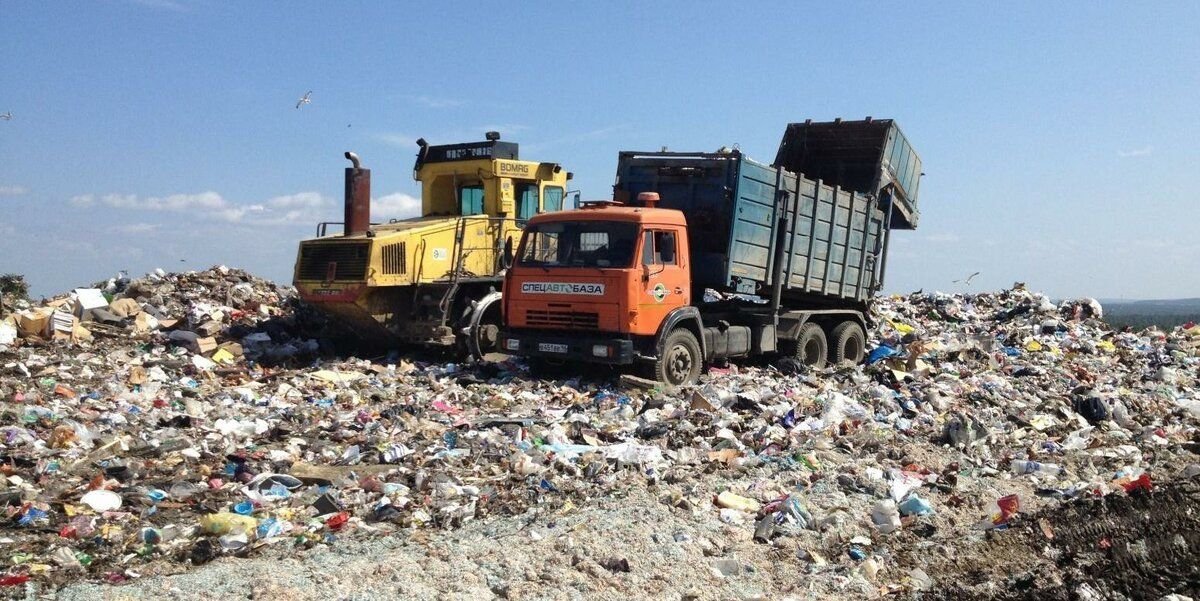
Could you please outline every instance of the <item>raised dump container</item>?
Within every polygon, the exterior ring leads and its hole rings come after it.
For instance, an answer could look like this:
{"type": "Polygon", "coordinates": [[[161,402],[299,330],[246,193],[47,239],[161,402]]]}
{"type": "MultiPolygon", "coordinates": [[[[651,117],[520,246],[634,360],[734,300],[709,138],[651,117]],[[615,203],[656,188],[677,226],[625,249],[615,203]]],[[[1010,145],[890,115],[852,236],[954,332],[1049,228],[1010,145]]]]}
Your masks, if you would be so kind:
{"type": "Polygon", "coordinates": [[[884,204],[891,207],[890,229],[915,229],[919,218],[917,199],[921,174],[921,161],[895,122],[890,119],[875,120],[869,118],[859,121],[806,122],[788,124],[774,163],[794,173],[802,173],[806,177],[860,193],[878,195],[884,204]]]}
{"type": "Polygon", "coordinates": [[[635,205],[639,192],[657,191],[661,198],[658,207],[681,210],[686,216],[692,255],[692,279],[694,287],[766,295],[770,293],[777,239],[784,243],[782,270],[784,300],[827,301],[832,305],[869,301],[882,283],[883,261],[886,251],[885,214],[876,195],[858,193],[817,182],[781,169],[759,163],[736,153],[620,153],[614,197],[619,201],[635,205]],[[778,237],[781,222],[789,224],[784,236],[778,237]]]}

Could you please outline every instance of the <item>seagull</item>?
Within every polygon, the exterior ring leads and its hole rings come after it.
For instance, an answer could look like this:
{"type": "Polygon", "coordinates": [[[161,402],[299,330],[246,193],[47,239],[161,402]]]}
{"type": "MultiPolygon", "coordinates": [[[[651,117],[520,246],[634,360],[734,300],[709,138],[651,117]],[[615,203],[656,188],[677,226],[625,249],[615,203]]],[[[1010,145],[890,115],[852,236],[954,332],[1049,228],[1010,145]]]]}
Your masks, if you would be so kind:
{"type": "Polygon", "coordinates": [[[312,91],[310,90],[301,97],[296,104],[295,108],[298,109],[303,105],[311,103],[311,98],[312,91]]]}
{"type": "Polygon", "coordinates": [[[3,114],[0,114],[0,119],[2,119],[7,121],[11,121],[12,119],[12,114],[11,112],[7,112],[3,114]]]}
{"type": "Polygon", "coordinates": [[[981,273],[977,271],[968,276],[962,280],[953,280],[952,283],[962,283],[966,285],[970,285],[972,279],[981,273]]]}

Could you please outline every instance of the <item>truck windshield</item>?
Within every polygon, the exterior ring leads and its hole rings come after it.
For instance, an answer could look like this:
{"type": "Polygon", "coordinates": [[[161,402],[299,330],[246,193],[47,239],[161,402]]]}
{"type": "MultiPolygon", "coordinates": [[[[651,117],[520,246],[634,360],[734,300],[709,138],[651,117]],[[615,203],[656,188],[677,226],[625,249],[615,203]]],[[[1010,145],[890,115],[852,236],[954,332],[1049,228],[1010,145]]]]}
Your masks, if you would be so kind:
{"type": "Polygon", "coordinates": [[[605,221],[579,221],[546,223],[527,227],[518,263],[523,266],[551,267],[631,267],[638,229],[637,224],[605,221]]]}

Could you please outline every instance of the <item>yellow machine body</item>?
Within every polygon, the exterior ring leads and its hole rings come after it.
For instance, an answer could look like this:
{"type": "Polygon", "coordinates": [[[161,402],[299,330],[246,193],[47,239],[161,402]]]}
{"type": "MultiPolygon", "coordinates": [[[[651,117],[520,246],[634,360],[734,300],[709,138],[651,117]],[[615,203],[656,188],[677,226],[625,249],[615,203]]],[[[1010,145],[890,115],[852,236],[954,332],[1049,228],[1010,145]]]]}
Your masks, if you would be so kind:
{"type": "MultiPolygon", "coordinates": [[[[484,347],[494,342],[495,328],[500,324],[498,298],[505,266],[505,245],[518,242],[524,221],[538,213],[563,209],[570,174],[554,163],[518,160],[516,144],[491,140],[487,142],[438,146],[422,145],[413,176],[422,186],[422,216],[371,225],[363,231],[326,232],[330,223],[320,225],[317,237],[300,242],[293,280],[302,298],[361,335],[382,342],[448,345],[463,343],[469,326],[483,327],[484,347]]],[[[347,169],[347,221],[352,201],[351,169],[347,169]]]]}

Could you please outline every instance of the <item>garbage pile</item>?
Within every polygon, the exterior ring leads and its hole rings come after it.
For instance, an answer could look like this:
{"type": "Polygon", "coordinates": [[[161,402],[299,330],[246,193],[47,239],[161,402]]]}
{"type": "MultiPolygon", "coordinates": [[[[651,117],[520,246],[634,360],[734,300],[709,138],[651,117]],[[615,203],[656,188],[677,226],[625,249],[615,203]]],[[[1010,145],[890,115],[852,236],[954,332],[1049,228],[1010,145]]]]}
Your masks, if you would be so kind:
{"type": "MultiPolygon", "coordinates": [[[[784,547],[786,559],[848,592],[928,590],[937,576],[902,549],[916,541],[952,546],[1002,532],[1017,515],[1078,497],[1144,493],[1165,481],[1198,476],[1200,327],[1192,324],[1170,331],[1116,332],[1109,329],[1095,300],[1054,302],[1021,286],[995,294],[887,296],[876,303],[868,364],[786,374],[768,365],[713,368],[697,385],[678,390],[624,388],[614,379],[537,380],[518,361],[470,366],[390,356],[380,360],[322,357],[322,344],[305,335],[290,290],[222,266],[202,272],[121,278],[19,311],[0,322],[0,452],[5,516],[0,537],[10,555],[0,586],[33,581],[52,588],[82,578],[116,583],[208,562],[216,557],[335,544],[340,537],[395,535],[538,511],[564,512],[633,487],[646,487],[673,510],[746,532],[754,544],[784,547]]],[[[712,578],[738,577],[737,561],[714,558],[712,578]]]]}

